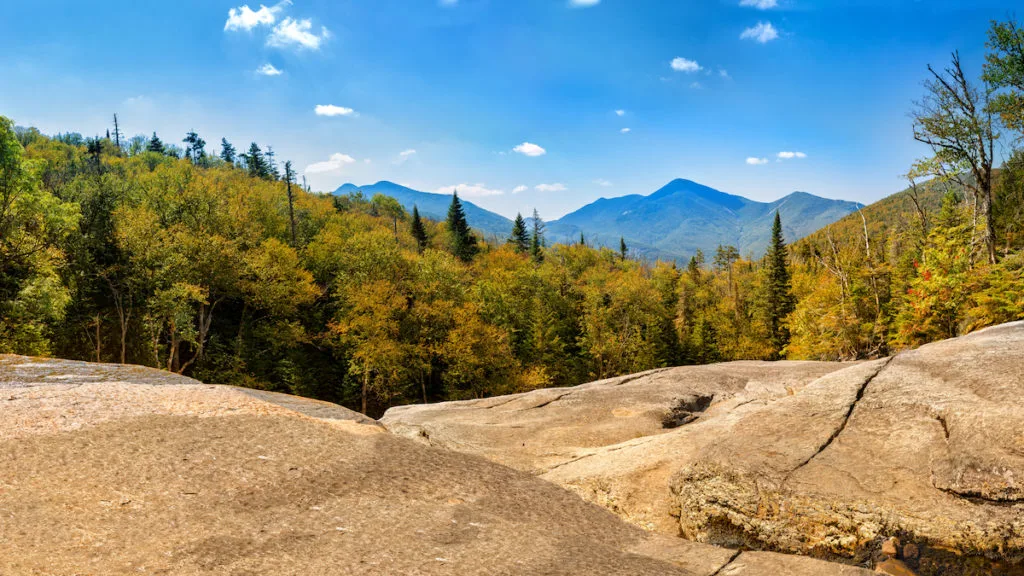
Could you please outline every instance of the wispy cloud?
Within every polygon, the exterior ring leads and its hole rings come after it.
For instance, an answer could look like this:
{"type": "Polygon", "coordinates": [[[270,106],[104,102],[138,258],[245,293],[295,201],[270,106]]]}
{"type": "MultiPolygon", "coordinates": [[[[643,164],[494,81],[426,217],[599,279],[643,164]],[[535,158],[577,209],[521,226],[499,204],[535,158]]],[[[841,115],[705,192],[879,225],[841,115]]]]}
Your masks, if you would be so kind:
{"type": "Polygon", "coordinates": [[[612,182],[609,181],[605,179],[596,179],[592,182],[596,185],[603,187],[609,187],[613,186],[612,182]]]}
{"type": "Polygon", "coordinates": [[[547,151],[541,146],[529,142],[525,142],[513,148],[513,151],[529,157],[537,157],[545,155],[547,151]]]}
{"type": "Polygon", "coordinates": [[[271,7],[260,5],[259,9],[254,11],[247,4],[237,8],[230,8],[229,15],[224,27],[224,31],[249,31],[258,26],[263,25],[273,25],[276,21],[278,16],[283,10],[287,6],[291,4],[290,0],[285,0],[271,7]]]}
{"type": "Polygon", "coordinates": [[[777,0],[740,0],[740,6],[748,7],[752,7],[756,8],[760,10],[766,10],[777,7],[778,3],[777,0]]]}
{"type": "Polygon", "coordinates": [[[455,6],[458,4],[458,0],[439,0],[439,5],[445,7],[450,7],[455,6]]]}
{"type": "Polygon", "coordinates": [[[312,23],[310,19],[300,19],[286,18],[275,26],[271,34],[267,39],[266,44],[272,47],[306,49],[315,51],[320,49],[322,43],[332,36],[326,27],[321,27],[319,34],[311,32],[312,28],[312,23]]]}
{"type": "Polygon", "coordinates": [[[751,165],[763,165],[768,163],[768,158],[748,157],[746,160],[746,164],[751,165]]]}
{"type": "Polygon", "coordinates": [[[726,69],[719,69],[719,76],[722,78],[727,79],[731,79],[731,77],[726,69]]]}
{"type": "Polygon", "coordinates": [[[769,22],[759,22],[753,27],[745,29],[740,36],[741,39],[750,39],[763,44],[779,38],[779,31],[769,22]]]}
{"type": "Polygon", "coordinates": [[[625,116],[626,112],[625,110],[619,109],[620,110],[615,110],[615,114],[620,117],[621,117],[625,116]]]}
{"type": "Polygon", "coordinates": [[[351,108],[332,105],[317,105],[314,110],[316,115],[321,116],[333,117],[340,116],[354,116],[356,115],[355,111],[351,108]]]}
{"type": "Polygon", "coordinates": [[[528,190],[528,187],[524,185],[520,185],[513,188],[512,193],[514,194],[518,194],[524,192],[528,190]]]}
{"type": "Polygon", "coordinates": [[[436,190],[437,193],[450,195],[457,191],[460,196],[467,197],[483,197],[503,195],[505,191],[498,189],[490,189],[483,183],[472,184],[464,183],[456,185],[443,187],[436,190]]]}
{"type": "Polygon", "coordinates": [[[400,152],[397,158],[391,164],[397,165],[401,165],[405,163],[408,159],[417,154],[417,151],[414,149],[408,149],[400,152]]]}
{"type": "Polygon", "coordinates": [[[330,156],[329,160],[321,162],[313,163],[306,167],[305,172],[311,174],[332,172],[341,170],[344,166],[355,163],[355,159],[346,154],[340,153],[335,153],[330,156]]]}
{"type": "Polygon", "coordinates": [[[681,57],[677,57],[672,60],[670,65],[672,69],[679,72],[692,73],[697,72],[703,69],[696,61],[681,57]]]}
{"type": "Polygon", "coordinates": [[[566,186],[560,183],[554,183],[550,184],[540,184],[534,187],[536,191],[543,192],[558,192],[567,191],[568,189],[566,186]]]}
{"type": "Polygon", "coordinates": [[[590,7],[598,5],[600,2],[600,0],[569,0],[569,5],[572,7],[590,7]]]}
{"type": "Polygon", "coordinates": [[[627,134],[631,132],[632,131],[631,128],[625,127],[620,130],[620,133],[625,134],[627,134]]]}
{"type": "Polygon", "coordinates": [[[794,159],[803,159],[807,157],[806,153],[795,151],[782,151],[777,154],[778,159],[783,160],[794,159]]]}
{"type": "Polygon", "coordinates": [[[268,76],[277,76],[283,74],[282,70],[278,69],[270,63],[266,63],[257,69],[256,72],[261,75],[268,76]]]}

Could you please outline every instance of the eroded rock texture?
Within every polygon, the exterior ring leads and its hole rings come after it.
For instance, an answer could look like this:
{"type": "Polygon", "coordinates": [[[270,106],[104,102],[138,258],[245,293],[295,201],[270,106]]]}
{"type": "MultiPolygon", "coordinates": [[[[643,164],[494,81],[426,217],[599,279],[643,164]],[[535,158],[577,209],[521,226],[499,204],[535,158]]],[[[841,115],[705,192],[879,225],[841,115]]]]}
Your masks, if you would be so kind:
{"type": "Polygon", "coordinates": [[[714,574],[752,575],[785,573],[801,575],[852,575],[848,568],[821,562],[806,564],[775,554],[749,554],[642,531],[553,484],[472,455],[428,447],[388,433],[379,424],[338,406],[275,394],[210,385],[148,369],[6,356],[0,364],[0,574],[268,574],[410,574],[608,574],[706,576],[714,574]]]}
{"type": "Polygon", "coordinates": [[[568,488],[645,528],[717,545],[811,555],[860,565],[906,565],[922,574],[1021,574],[1024,546],[1024,323],[1013,323],[932,345],[888,359],[856,364],[781,363],[735,363],[664,370],[561,390],[545,390],[505,398],[393,409],[381,421],[393,432],[455,450],[477,454],[536,474],[568,488]],[[888,564],[882,564],[881,543],[891,535],[912,546],[913,554],[896,553],[888,564]]]}

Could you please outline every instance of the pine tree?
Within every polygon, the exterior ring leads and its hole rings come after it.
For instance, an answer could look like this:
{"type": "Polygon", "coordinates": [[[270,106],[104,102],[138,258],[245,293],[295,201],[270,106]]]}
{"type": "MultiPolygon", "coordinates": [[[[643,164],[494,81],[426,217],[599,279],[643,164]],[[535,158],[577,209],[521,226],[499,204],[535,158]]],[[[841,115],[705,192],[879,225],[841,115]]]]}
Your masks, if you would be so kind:
{"type": "Polygon", "coordinates": [[[196,165],[204,164],[206,157],[205,147],[206,143],[195,131],[189,131],[183,141],[187,145],[185,151],[185,156],[189,159],[196,165]]]}
{"type": "Polygon", "coordinates": [[[627,258],[628,252],[628,248],[623,237],[620,236],[620,256],[624,262],[627,258]]]}
{"type": "Polygon", "coordinates": [[[531,241],[527,231],[525,221],[521,215],[517,213],[512,230],[511,234],[507,242],[512,245],[517,252],[525,254],[530,250],[531,241]]]}
{"type": "Polygon", "coordinates": [[[533,228],[531,240],[531,254],[534,261],[538,263],[542,262],[544,258],[543,250],[544,244],[544,230],[545,226],[543,221],[540,217],[538,211],[534,208],[533,215],[533,228]]]}
{"type": "Polygon", "coordinates": [[[233,145],[224,138],[222,137],[220,158],[227,163],[233,165],[235,164],[237,151],[233,145]]]}
{"type": "Polygon", "coordinates": [[[285,177],[287,197],[288,201],[291,237],[292,247],[296,246],[296,225],[294,211],[294,200],[292,188],[292,185],[294,181],[294,174],[291,161],[285,161],[285,177]]]}
{"type": "Polygon", "coordinates": [[[580,234],[579,245],[583,246],[587,243],[585,243],[585,238],[583,233],[582,230],[580,234]]]}
{"type": "Polygon", "coordinates": [[[165,151],[164,145],[155,132],[149,142],[147,147],[147,151],[159,153],[163,154],[165,151]]]}
{"type": "Polygon", "coordinates": [[[792,293],[791,280],[788,264],[787,249],[783,236],[780,214],[776,212],[772,230],[771,241],[765,258],[767,275],[765,283],[765,307],[767,328],[774,358],[781,357],[784,348],[788,345],[790,336],[786,318],[795,309],[795,299],[792,293]]]}
{"type": "Polygon", "coordinates": [[[416,240],[418,249],[421,253],[427,246],[429,241],[425,227],[422,221],[416,205],[414,205],[411,226],[411,233],[414,239],[416,240]]]}
{"type": "Polygon", "coordinates": [[[268,166],[261,150],[254,141],[250,146],[248,154],[244,154],[243,157],[245,160],[249,175],[253,177],[264,178],[268,178],[270,174],[268,166]]]}
{"type": "Polygon", "coordinates": [[[479,250],[476,240],[469,228],[462,205],[455,191],[447,216],[447,224],[450,235],[451,249],[452,253],[463,261],[471,261],[479,250]]]}

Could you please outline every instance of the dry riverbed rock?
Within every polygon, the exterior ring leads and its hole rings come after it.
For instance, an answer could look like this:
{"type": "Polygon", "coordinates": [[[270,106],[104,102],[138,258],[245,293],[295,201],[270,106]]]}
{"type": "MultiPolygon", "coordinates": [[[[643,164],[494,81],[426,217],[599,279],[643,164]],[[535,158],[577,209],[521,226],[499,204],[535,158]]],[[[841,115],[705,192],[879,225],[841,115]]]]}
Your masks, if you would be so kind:
{"type": "Polygon", "coordinates": [[[540,475],[614,511],[636,525],[696,541],[737,548],[781,551],[871,566],[891,556],[887,569],[897,566],[923,574],[1020,574],[1024,565],[1024,323],[1012,323],[928,346],[887,359],[856,364],[736,363],[665,370],[559,390],[544,390],[510,397],[393,409],[381,420],[391,431],[438,446],[479,455],[540,475]],[[893,536],[904,544],[895,554],[881,554],[882,543],[893,536]]]}
{"type": "Polygon", "coordinates": [[[716,574],[752,576],[784,573],[809,576],[869,574],[848,567],[772,554],[740,552],[642,531],[556,485],[472,455],[428,447],[391,434],[375,422],[335,405],[276,394],[211,385],[144,368],[0,356],[0,575],[213,574],[454,574],[607,574],[705,576],[716,574]]]}

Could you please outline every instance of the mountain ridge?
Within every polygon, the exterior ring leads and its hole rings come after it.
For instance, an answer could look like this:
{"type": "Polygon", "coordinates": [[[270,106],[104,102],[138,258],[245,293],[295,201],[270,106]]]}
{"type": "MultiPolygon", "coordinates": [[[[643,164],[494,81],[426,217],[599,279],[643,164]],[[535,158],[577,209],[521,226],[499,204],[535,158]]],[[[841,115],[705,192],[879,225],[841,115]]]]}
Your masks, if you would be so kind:
{"type": "MultiPolygon", "coordinates": [[[[547,223],[547,240],[552,243],[569,243],[578,241],[581,233],[590,244],[617,248],[620,237],[624,238],[634,253],[645,257],[675,260],[687,259],[699,250],[710,254],[720,245],[735,245],[742,254],[755,256],[764,250],[768,243],[772,218],[777,209],[781,214],[787,241],[796,241],[854,212],[863,206],[859,203],[823,198],[804,191],[796,191],[771,202],[761,202],[721,191],[688,179],[676,178],[649,195],[633,194],[609,198],[600,198],[558,219],[547,223]]],[[[347,183],[335,190],[334,194],[344,194],[360,191],[367,195],[380,193],[392,196],[410,211],[415,204],[423,216],[438,220],[446,218],[450,195],[419,191],[387,181],[380,181],[373,185],[359,186],[347,183]]],[[[504,237],[511,228],[511,220],[481,207],[466,199],[462,200],[470,225],[489,236],[504,237]]]]}

